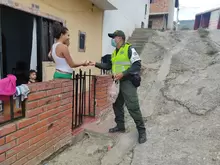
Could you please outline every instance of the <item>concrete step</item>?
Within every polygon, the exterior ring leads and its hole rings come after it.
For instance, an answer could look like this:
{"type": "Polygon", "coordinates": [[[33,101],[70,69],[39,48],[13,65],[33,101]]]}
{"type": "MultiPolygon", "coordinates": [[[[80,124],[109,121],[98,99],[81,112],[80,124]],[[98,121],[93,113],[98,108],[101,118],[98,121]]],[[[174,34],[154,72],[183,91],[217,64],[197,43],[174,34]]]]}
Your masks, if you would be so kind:
{"type": "Polygon", "coordinates": [[[155,31],[153,30],[146,29],[148,30],[144,29],[136,29],[135,28],[134,33],[155,33],[155,31]]]}
{"type": "Polygon", "coordinates": [[[149,36],[149,37],[155,34],[152,32],[135,32],[131,34],[133,35],[131,36],[149,36]]]}
{"type": "Polygon", "coordinates": [[[133,36],[129,38],[130,40],[143,41],[149,41],[147,40],[151,37],[147,36],[136,36],[138,37],[134,36],[133,38],[133,36]]]}
{"type": "Polygon", "coordinates": [[[145,45],[145,43],[131,42],[133,43],[130,42],[134,48],[135,47],[137,46],[137,47],[141,46],[139,47],[144,47],[145,45]]]}
{"type": "Polygon", "coordinates": [[[152,30],[135,30],[132,35],[133,36],[151,36],[155,34],[156,32],[152,30]]]}
{"type": "Polygon", "coordinates": [[[129,37],[128,42],[132,44],[132,45],[136,50],[140,55],[145,45],[148,41],[148,40],[155,32],[154,30],[150,29],[136,28],[131,37],[129,37]]]}
{"type": "Polygon", "coordinates": [[[151,34],[156,32],[152,30],[151,30],[134,30],[133,33],[146,33],[151,34]]]}
{"type": "Polygon", "coordinates": [[[146,28],[135,28],[135,31],[154,31],[154,30],[146,28]]]}
{"type": "Polygon", "coordinates": [[[148,38],[152,36],[153,35],[145,34],[132,34],[132,36],[130,37],[135,38],[145,38],[143,37],[148,38]]]}
{"type": "Polygon", "coordinates": [[[128,40],[129,43],[132,43],[130,42],[134,43],[138,43],[142,44],[148,42],[145,40],[141,40],[133,39],[131,36],[128,40]]]}

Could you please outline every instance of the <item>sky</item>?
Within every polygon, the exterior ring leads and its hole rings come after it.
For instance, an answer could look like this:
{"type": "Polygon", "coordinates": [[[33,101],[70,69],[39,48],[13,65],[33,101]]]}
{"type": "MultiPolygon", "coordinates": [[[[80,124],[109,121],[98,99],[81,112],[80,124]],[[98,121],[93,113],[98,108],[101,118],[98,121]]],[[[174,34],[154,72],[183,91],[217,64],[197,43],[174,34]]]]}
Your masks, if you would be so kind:
{"type": "Polygon", "coordinates": [[[179,20],[184,20],[195,19],[195,15],[198,13],[211,9],[215,8],[220,7],[220,0],[179,0],[180,5],[179,20]]]}

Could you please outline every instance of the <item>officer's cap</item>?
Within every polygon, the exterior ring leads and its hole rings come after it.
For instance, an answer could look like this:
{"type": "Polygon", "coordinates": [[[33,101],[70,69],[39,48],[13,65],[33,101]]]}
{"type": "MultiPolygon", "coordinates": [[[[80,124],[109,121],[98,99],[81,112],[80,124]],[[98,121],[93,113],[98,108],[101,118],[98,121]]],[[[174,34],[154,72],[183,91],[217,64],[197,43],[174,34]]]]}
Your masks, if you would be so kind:
{"type": "Polygon", "coordinates": [[[111,38],[115,38],[116,36],[120,37],[125,38],[125,33],[124,32],[120,30],[117,30],[113,33],[108,33],[108,36],[111,38]]]}

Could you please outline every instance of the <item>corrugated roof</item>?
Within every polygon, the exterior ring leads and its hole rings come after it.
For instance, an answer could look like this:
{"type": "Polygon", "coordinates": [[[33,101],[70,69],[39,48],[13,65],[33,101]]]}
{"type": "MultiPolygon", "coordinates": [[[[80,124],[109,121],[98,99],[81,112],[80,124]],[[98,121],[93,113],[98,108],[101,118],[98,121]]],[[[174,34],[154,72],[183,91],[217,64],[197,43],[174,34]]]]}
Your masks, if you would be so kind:
{"type": "Polygon", "coordinates": [[[211,12],[218,10],[220,10],[220,7],[212,9],[196,14],[197,15],[195,16],[200,15],[211,12]]]}

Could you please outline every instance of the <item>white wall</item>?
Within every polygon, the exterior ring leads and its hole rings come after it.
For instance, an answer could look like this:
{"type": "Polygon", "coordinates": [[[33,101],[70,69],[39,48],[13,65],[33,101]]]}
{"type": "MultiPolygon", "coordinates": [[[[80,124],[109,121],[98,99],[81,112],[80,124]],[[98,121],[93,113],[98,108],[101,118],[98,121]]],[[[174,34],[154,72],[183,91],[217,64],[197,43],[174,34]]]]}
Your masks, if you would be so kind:
{"type": "Polygon", "coordinates": [[[108,54],[110,53],[111,54],[114,49],[111,45],[111,40],[108,36],[108,33],[114,32],[116,30],[123,30],[125,33],[127,39],[132,34],[135,28],[140,28],[141,26],[141,22],[144,22],[146,29],[148,25],[149,7],[150,7],[149,2],[151,0],[109,0],[109,2],[113,4],[118,10],[108,10],[104,12],[103,28],[102,55],[108,54]],[[148,4],[147,15],[145,18],[145,4],[148,4]]]}
{"type": "Polygon", "coordinates": [[[209,29],[217,29],[219,19],[220,15],[220,10],[218,10],[211,12],[211,13],[209,25],[209,29]]]}
{"type": "Polygon", "coordinates": [[[168,21],[167,28],[171,30],[173,29],[174,14],[175,10],[175,0],[169,0],[169,2],[168,7],[169,5],[168,10],[169,14],[168,15],[168,21]]]}

